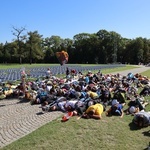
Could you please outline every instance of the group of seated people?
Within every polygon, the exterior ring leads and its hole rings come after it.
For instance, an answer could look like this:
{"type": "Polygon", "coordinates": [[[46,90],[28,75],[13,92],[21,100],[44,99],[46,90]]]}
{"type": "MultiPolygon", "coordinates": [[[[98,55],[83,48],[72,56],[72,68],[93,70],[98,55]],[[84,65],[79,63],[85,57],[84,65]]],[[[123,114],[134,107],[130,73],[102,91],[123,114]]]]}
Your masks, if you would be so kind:
{"type": "Polygon", "coordinates": [[[124,113],[128,115],[129,114],[134,115],[134,122],[140,126],[145,126],[150,125],[150,112],[146,112],[145,108],[148,103],[143,97],[150,95],[150,80],[146,77],[138,74],[134,75],[130,72],[127,76],[123,76],[120,74],[107,74],[103,75],[101,71],[94,73],[88,71],[85,75],[80,72],[72,76],[67,75],[67,77],[63,78],[57,78],[56,76],[52,76],[43,80],[39,80],[32,82],[27,82],[25,85],[25,93],[23,93],[22,84],[20,84],[14,89],[13,96],[19,96],[24,94],[26,99],[30,100],[31,104],[40,104],[43,111],[61,111],[65,113],[72,112],[72,116],[78,116],[78,119],[83,118],[87,118],[102,119],[102,113],[105,112],[106,116],[116,115],[122,118],[124,115],[124,113]],[[143,119],[146,123],[140,123],[143,119]],[[128,106],[126,110],[124,106],[128,106]]]}

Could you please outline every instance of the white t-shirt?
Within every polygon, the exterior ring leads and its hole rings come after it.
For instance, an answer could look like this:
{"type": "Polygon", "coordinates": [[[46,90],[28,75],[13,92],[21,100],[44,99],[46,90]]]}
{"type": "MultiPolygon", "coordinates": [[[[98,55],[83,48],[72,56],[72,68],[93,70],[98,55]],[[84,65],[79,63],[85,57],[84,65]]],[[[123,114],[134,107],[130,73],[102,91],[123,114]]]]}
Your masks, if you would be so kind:
{"type": "Polygon", "coordinates": [[[71,100],[67,102],[65,106],[67,107],[70,106],[73,108],[75,108],[75,104],[77,103],[77,100],[71,100]]]}
{"type": "Polygon", "coordinates": [[[61,110],[66,111],[64,107],[64,106],[66,103],[66,101],[61,101],[63,102],[60,102],[57,104],[58,106],[61,110]]]}
{"type": "Polygon", "coordinates": [[[51,84],[50,86],[46,86],[46,90],[49,92],[52,87],[51,84]]]}
{"type": "Polygon", "coordinates": [[[50,77],[49,76],[51,75],[51,71],[49,70],[46,71],[46,76],[50,77]]]}

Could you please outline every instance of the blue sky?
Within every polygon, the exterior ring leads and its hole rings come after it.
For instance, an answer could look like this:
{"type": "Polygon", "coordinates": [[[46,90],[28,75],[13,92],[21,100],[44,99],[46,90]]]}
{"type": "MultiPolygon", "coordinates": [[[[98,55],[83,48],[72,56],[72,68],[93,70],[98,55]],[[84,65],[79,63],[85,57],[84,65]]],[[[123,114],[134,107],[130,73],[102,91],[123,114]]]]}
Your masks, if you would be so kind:
{"type": "Polygon", "coordinates": [[[80,33],[95,33],[100,30],[104,29],[108,31],[114,31],[118,33],[123,37],[133,39],[139,37],[150,39],[150,0],[1,0],[0,16],[1,20],[0,27],[0,43],[10,42],[16,37],[12,35],[13,26],[17,28],[25,27],[26,29],[25,33],[32,31],[32,32],[37,30],[40,35],[43,35],[43,38],[50,37],[54,35],[60,36],[62,38],[68,38],[73,39],[73,36],[80,33]]]}

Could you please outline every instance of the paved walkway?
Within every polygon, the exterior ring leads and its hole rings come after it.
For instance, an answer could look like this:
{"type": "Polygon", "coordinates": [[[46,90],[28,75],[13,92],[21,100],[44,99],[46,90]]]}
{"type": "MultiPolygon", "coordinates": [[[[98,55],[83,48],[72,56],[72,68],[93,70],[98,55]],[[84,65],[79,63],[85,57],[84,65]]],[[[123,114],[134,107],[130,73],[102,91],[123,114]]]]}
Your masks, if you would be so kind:
{"type": "Polygon", "coordinates": [[[47,113],[43,113],[39,107],[41,105],[30,105],[30,103],[28,102],[20,102],[20,100],[16,99],[6,99],[0,101],[0,148],[11,143],[16,140],[28,134],[42,126],[47,123],[55,119],[63,113],[59,112],[55,112],[47,113]]]}
{"type": "MultiPolygon", "coordinates": [[[[47,123],[55,119],[61,115],[63,113],[59,112],[53,112],[43,113],[39,107],[39,105],[30,105],[30,103],[28,102],[24,102],[17,99],[6,99],[4,100],[0,100],[0,148],[1,148],[9,144],[26,135],[37,129],[47,123]]],[[[129,72],[136,73],[140,73],[149,69],[150,69],[150,67],[140,67],[142,68],[138,68],[130,70],[119,72],[119,73],[123,75],[127,75],[129,72]]]]}
{"type": "MultiPolygon", "coordinates": [[[[150,67],[140,66],[134,65],[139,68],[136,68],[129,70],[120,71],[119,73],[123,75],[126,75],[131,72],[132,73],[134,74],[139,73],[146,72],[144,71],[150,70],[150,67]]],[[[116,73],[118,72],[114,72],[114,74],[116,73]]]]}

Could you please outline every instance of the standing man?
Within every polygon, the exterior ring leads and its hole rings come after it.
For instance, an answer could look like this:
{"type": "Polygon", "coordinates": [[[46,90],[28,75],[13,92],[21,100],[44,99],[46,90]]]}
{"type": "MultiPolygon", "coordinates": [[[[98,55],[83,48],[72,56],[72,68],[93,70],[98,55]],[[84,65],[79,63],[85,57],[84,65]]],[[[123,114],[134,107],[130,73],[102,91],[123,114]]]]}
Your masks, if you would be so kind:
{"type": "Polygon", "coordinates": [[[49,79],[51,76],[51,71],[49,67],[46,72],[46,79],[49,79]]]}
{"type": "Polygon", "coordinates": [[[69,78],[70,72],[68,67],[67,66],[66,73],[66,78],[69,78]]]}

